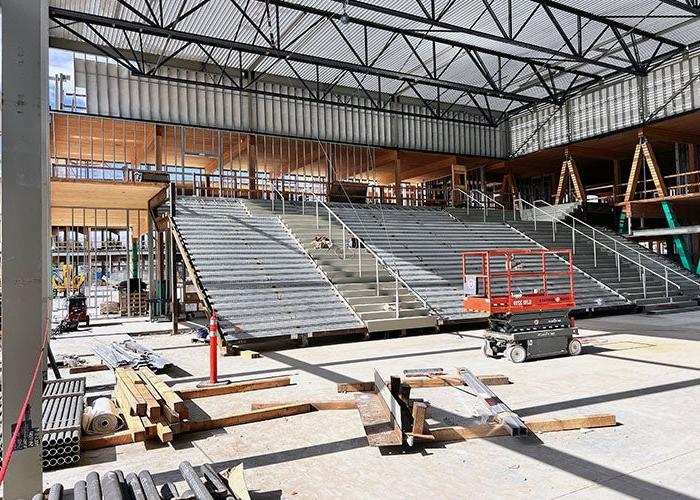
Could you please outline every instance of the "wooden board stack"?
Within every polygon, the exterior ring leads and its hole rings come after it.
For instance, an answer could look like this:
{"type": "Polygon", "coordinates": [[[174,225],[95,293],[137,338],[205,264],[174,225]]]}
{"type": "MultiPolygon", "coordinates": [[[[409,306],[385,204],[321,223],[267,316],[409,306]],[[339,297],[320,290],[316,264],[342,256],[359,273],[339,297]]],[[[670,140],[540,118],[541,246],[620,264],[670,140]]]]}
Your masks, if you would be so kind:
{"type": "Polygon", "coordinates": [[[182,398],[166,384],[151,370],[147,368],[142,368],[137,371],[130,368],[117,368],[115,372],[116,380],[114,395],[122,412],[133,441],[140,441],[157,438],[164,443],[172,441],[174,434],[189,431],[188,410],[182,398]]]}

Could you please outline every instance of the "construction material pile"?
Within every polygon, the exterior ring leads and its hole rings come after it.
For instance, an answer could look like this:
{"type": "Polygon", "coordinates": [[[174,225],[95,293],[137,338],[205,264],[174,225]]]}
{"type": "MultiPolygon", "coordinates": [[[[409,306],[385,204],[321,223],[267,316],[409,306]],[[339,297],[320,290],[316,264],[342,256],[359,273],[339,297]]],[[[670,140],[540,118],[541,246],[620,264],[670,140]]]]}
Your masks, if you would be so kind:
{"type": "Polygon", "coordinates": [[[158,487],[149,471],[143,470],[137,474],[131,473],[125,475],[121,470],[109,471],[101,476],[96,472],[90,472],[85,479],[75,482],[72,494],[64,494],[64,485],[55,483],[46,492],[35,495],[31,500],[62,500],[70,498],[92,500],[122,500],[139,499],[150,500],[173,499],[204,500],[250,500],[245,483],[242,479],[242,468],[231,469],[227,480],[214,470],[210,464],[203,464],[198,471],[186,460],[179,465],[179,471],[186,485],[186,490],[179,491],[173,482],[168,482],[158,487]]]}
{"type": "Polygon", "coordinates": [[[134,369],[145,367],[155,371],[159,371],[173,365],[169,360],[159,355],[152,350],[132,340],[127,340],[120,342],[114,342],[108,346],[101,344],[93,346],[94,351],[110,368],[115,369],[119,367],[130,367],[134,369]]]}
{"type": "Polygon", "coordinates": [[[82,420],[82,426],[85,433],[90,435],[99,434],[106,434],[115,432],[121,428],[123,423],[119,416],[118,410],[111,399],[103,397],[95,400],[92,405],[85,408],[82,420]]]}
{"type": "Polygon", "coordinates": [[[64,379],[49,381],[45,383],[42,399],[42,464],[44,468],[58,467],[79,461],[80,457],[81,422],[83,413],[85,386],[85,378],[64,379]]]}
{"type": "Polygon", "coordinates": [[[187,431],[189,412],[183,400],[149,368],[142,368],[137,371],[130,368],[117,368],[115,372],[116,380],[114,396],[123,414],[124,419],[131,434],[134,442],[157,437],[162,443],[172,441],[174,434],[187,431]]]}

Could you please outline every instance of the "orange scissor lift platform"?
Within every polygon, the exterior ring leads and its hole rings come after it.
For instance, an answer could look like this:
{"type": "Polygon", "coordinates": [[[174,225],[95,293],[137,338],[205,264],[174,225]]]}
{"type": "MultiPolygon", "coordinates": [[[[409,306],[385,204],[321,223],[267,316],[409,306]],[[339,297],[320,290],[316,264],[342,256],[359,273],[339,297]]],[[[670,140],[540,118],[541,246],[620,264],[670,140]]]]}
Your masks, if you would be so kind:
{"type": "Polygon", "coordinates": [[[496,250],[464,252],[462,256],[464,307],[466,311],[489,313],[489,328],[484,336],[483,353],[491,357],[505,357],[516,363],[526,360],[567,354],[576,355],[581,352],[581,343],[573,337],[578,333],[569,314],[575,306],[572,250],[520,249],[515,250],[496,250]]]}

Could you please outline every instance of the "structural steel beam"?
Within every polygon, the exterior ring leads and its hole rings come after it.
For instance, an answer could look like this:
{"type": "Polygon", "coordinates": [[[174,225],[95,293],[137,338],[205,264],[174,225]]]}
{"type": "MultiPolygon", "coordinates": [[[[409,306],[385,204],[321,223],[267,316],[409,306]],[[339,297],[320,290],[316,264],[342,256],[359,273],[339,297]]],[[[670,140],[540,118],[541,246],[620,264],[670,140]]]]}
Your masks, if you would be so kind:
{"type": "Polygon", "coordinates": [[[48,0],[2,0],[2,83],[3,96],[2,119],[2,284],[2,404],[3,458],[9,455],[9,443],[39,362],[39,370],[20,429],[19,435],[4,481],[3,498],[31,498],[42,490],[41,428],[42,418],[42,380],[46,367],[42,344],[49,327],[48,272],[50,264],[49,230],[48,149],[48,0]]]}
{"type": "MultiPolygon", "coordinates": [[[[284,61],[301,63],[391,79],[414,85],[423,85],[444,90],[453,90],[472,94],[503,98],[525,103],[541,102],[541,99],[509,92],[503,92],[478,86],[443,80],[428,76],[422,76],[385,69],[294,52],[278,48],[261,46],[154,26],[147,24],[56,8],[50,8],[51,19],[102,27],[144,35],[150,35],[186,43],[275,58],[284,61]]],[[[138,74],[140,68],[130,67],[132,71],[138,74]]],[[[66,29],[75,27],[60,23],[66,29]]],[[[112,51],[119,52],[117,48],[111,46],[112,51]]]]}
{"type": "MultiPolygon", "coordinates": [[[[621,66],[589,57],[586,49],[569,51],[558,50],[517,39],[519,35],[532,17],[533,11],[528,20],[514,33],[512,18],[506,19],[509,29],[502,28],[501,35],[449,23],[441,20],[445,13],[444,9],[440,16],[422,16],[398,10],[359,0],[332,0],[332,1],[365,10],[380,13],[397,18],[456,33],[461,33],[493,41],[550,55],[565,61],[570,61],[585,64],[590,64],[617,72],[624,72],[634,74],[640,74],[639,70],[631,66],[621,66]]],[[[684,45],[672,40],[626,26],[623,28],[621,23],[612,22],[607,18],[579,11],[582,18],[599,23],[609,28],[616,27],[630,33],[635,33],[642,37],[666,44],[678,51],[685,49],[684,45]],[[645,37],[650,34],[653,38],[645,37]]],[[[501,27],[503,25],[493,11],[487,8],[484,12],[492,17],[501,27]]],[[[547,0],[533,0],[533,8],[540,8],[547,0]]],[[[580,29],[567,36],[569,41],[580,33],[580,29]]],[[[559,9],[558,4],[550,2],[551,7],[559,9]]],[[[447,6],[454,5],[454,1],[447,6]]]]}
{"type": "Polygon", "coordinates": [[[696,0],[659,0],[661,3],[669,5],[694,15],[696,16],[700,16],[700,3],[696,0]]]}

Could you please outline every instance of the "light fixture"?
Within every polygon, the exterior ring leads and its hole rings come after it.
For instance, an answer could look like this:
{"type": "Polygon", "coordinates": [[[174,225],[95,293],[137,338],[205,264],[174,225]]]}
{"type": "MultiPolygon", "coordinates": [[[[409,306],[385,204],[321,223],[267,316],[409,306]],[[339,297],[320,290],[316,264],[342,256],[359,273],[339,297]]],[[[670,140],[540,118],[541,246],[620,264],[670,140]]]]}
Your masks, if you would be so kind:
{"type": "Polygon", "coordinates": [[[347,13],[347,10],[348,0],[346,0],[346,1],[343,5],[343,12],[339,19],[341,23],[342,24],[346,25],[350,23],[350,17],[347,13]]]}

